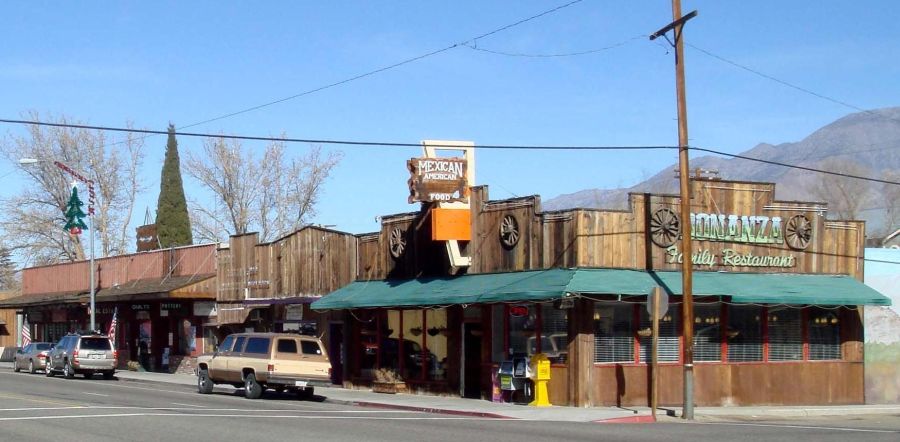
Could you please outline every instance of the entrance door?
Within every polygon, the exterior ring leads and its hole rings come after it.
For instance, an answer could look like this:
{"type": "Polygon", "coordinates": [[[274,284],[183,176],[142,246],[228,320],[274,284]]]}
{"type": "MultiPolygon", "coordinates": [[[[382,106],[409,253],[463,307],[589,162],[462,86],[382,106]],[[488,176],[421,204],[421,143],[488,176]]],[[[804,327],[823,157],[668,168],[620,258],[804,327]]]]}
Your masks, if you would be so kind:
{"type": "Polygon", "coordinates": [[[482,398],[481,383],[482,328],[480,323],[468,322],[463,325],[464,342],[463,355],[464,366],[463,370],[464,378],[464,397],[469,398],[482,398]]]}
{"type": "Polygon", "coordinates": [[[339,385],[343,385],[343,373],[344,369],[343,364],[344,355],[343,346],[344,340],[343,327],[344,323],[329,323],[329,343],[328,354],[332,368],[332,373],[331,380],[333,384],[339,385]]]}

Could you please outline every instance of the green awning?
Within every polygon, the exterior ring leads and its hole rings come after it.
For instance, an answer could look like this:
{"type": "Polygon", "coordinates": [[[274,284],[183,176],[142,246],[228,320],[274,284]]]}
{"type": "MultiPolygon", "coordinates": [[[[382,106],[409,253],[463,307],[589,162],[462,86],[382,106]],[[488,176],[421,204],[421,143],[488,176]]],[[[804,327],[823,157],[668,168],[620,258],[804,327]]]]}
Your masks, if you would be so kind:
{"type": "MultiPolygon", "coordinates": [[[[421,307],[463,304],[479,304],[503,302],[526,302],[547,301],[572,296],[609,295],[646,296],[655,285],[663,286],[670,294],[681,295],[681,272],[649,272],[637,270],[585,268],[558,269],[466,275],[455,277],[424,278],[401,280],[357,281],[329,294],[312,304],[313,310],[331,310],[355,308],[394,307],[421,307]]],[[[849,276],[710,272],[693,272],[693,292],[695,296],[729,297],[730,302],[805,305],[890,305],[890,299],[849,276]]]]}
{"type": "MultiPolygon", "coordinates": [[[[804,305],[891,305],[891,299],[850,276],[841,275],[763,273],[693,272],[693,296],[729,296],[732,303],[744,303],[804,305]]],[[[679,295],[682,293],[681,272],[650,272],[671,294],[679,295]]]]}

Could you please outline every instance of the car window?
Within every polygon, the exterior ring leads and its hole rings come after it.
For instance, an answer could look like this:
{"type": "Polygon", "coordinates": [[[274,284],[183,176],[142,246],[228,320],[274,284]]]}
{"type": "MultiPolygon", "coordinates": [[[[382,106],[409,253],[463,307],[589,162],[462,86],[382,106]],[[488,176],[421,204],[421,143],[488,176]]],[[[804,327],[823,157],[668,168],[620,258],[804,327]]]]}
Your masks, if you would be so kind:
{"type": "Polygon", "coordinates": [[[51,348],[51,344],[49,343],[40,343],[38,344],[33,344],[33,346],[34,350],[39,351],[47,350],[51,348]]]}
{"type": "Polygon", "coordinates": [[[111,350],[112,348],[109,338],[82,338],[81,340],[80,349],[85,350],[111,350]]]}
{"type": "Polygon", "coordinates": [[[33,344],[29,344],[20,350],[25,353],[30,352],[32,345],[33,344]]]}
{"type": "Polygon", "coordinates": [[[235,338],[233,335],[228,335],[225,339],[220,345],[218,349],[218,351],[225,352],[231,351],[232,345],[234,344],[235,338]]]}
{"type": "Polygon", "coordinates": [[[235,352],[241,352],[243,348],[244,344],[246,340],[246,336],[240,336],[235,339],[235,344],[232,351],[235,352]]]}
{"type": "Polygon", "coordinates": [[[252,337],[248,339],[244,353],[263,354],[267,354],[269,350],[270,340],[269,338],[259,337],[252,337]]]}
{"type": "Polygon", "coordinates": [[[302,353],[306,355],[321,355],[322,353],[321,349],[318,343],[314,341],[307,341],[305,340],[301,342],[302,353]]]}
{"type": "Polygon", "coordinates": [[[294,354],[298,353],[297,348],[296,340],[292,339],[277,339],[277,352],[282,353],[290,353],[294,354]]]}

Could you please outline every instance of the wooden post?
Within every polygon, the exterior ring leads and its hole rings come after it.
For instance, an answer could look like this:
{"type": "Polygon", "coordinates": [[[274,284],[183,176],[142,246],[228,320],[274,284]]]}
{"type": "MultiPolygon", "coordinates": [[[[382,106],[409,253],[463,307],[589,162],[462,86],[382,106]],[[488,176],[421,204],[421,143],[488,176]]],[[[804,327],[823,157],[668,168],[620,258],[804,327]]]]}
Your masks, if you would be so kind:
{"type": "Polygon", "coordinates": [[[661,301],[660,296],[661,287],[654,287],[652,295],[652,301],[653,305],[652,312],[652,342],[651,391],[651,411],[654,422],[656,419],[656,413],[658,405],[658,391],[659,387],[658,382],[658,353],[660,304],[661,301]]]}

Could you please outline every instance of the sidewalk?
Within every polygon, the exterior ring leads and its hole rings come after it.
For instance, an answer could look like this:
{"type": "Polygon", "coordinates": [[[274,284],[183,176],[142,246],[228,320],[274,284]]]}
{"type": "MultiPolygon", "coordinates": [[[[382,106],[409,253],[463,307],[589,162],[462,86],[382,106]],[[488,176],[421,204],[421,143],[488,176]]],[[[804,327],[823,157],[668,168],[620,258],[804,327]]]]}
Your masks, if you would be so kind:
{"type": "MultiPolygon", "coordinates": [[[[388,394],[374,393],[369,390],[355,390],[339,388],[316,387],[316,395],[324,398],[324,402],[378,408],[398,409],[478,417],[551,421],[623,423],[637,423],[652,422],[650,407],[621,408],[609,407],[578,408],[574,407],[537,407],[491,402],[482,400],[410,394],[388,394]]],[[[697,407],[694,411],[695,420],[702,421],[733,420],[761,420],[843,415],[900,415],[900,404],[888,405],[802,406],[703,407],[697,407]]],[[[192,375],[125,371],[118,371],[116,375],[120,381],[166,383],[196,386],[196,377],[192,375]]],[[[657,412],[657,421],[670,422],[682,422],[680,407],[661,407],[657,412]]],[[[11,370],[13,364],[0,361],[0,369],[11,370]]],[[[233,390],[233,387],[218,385],[218,389],[233,390]]]]}

